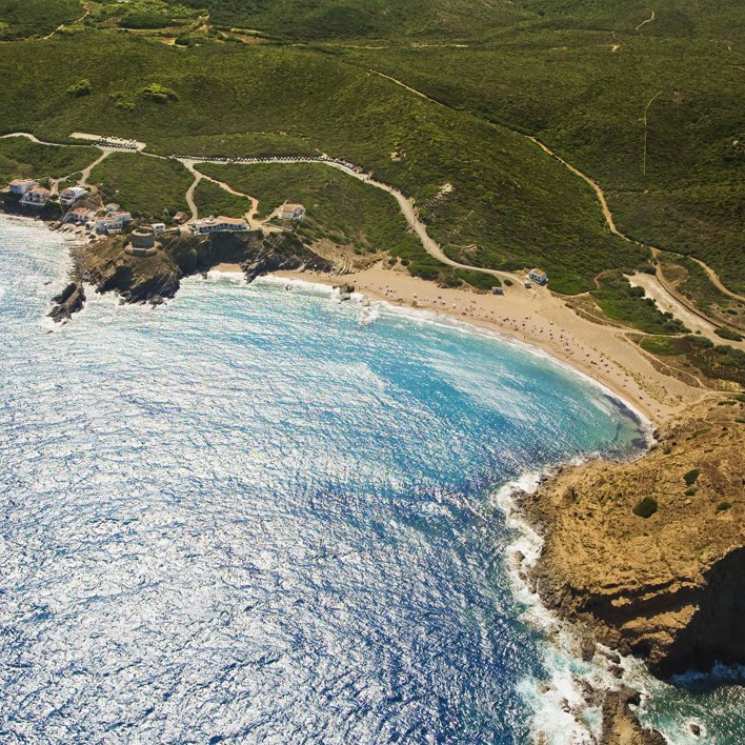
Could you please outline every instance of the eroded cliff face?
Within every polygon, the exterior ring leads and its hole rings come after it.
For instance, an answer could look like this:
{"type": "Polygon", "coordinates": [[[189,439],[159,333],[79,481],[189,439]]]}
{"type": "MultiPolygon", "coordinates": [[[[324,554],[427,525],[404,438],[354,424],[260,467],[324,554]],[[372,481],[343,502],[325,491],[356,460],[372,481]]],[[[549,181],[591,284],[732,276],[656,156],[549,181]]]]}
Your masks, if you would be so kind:
{"type": "Polygon", "coordinates": [[[160,248],[151,256],[133,256],[124,251],[126,238],[106,239],[76,247],[73,252],[72,283],[54,300],[56,304],[50,314],[57,320],[65,320],[82,307],[85,298],[82,288],[82,282],[93,284],[98,292],[115,292],[127,302],[145,302],[158,303],[176,295],[183,277],[206,271],[218,264],[224,262],[240,264],[249,282],[263,274],[282,269],[297,269],[306,268],[318,271],[332,271],[334,267],[331,263],[315,254],[293,235],[281,234],[264,237],[259,232],[246,235],[225,235],[212,238],[192,237],[172,237],[164,239],[160,248]],[[79,303],[60,302],[60,298],[74,286],[80,291],[70,297],[81,299],[79,303]]]}
{"type": "Polygon", "coordinates": [[[544,601],[567,617],[586,623],[600,641],[646,660],[652,672],[664,678],[689,669],[707,670],[716,662],[745,663],[745,634],[741,631],[745,610],[745,406],[732,398],[721,404],[702,404],[684,420],[658,431],[658,443],[647,456],[630,463],[597,462],[564,470],[533,495],[523,497],[527,513],[541,528],[545,537],[544,551],[532,577],[544,601]]]}

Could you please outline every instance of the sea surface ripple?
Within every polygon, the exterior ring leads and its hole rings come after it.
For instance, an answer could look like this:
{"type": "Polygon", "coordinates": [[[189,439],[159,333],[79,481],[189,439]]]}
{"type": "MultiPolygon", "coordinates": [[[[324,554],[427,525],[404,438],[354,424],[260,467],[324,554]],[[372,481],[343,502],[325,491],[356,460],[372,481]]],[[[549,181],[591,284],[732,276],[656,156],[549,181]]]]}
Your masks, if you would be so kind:
{"type": "Polygon", "coordinates": [[[273,284],[247,286],[228,281],[188,280],[176,300],[156,310],[95,297],[75,320],[54,333],[45,318],[49,296],[64,280],[66,250],[59,237],[22,223],[0,222],[0,690],[0,743],[398,743],[528,743],[534,711],[520,691],[524,681],[547,678],[541,636],[523,622],[504,564],[505,548],[513,537],[489,494],[524,472],[597,451],[628,452],[639,433],[638,423],[598,388],[528,350],[444,324],[412,320],[385,309],[371,325],[360,324],[360,308],[273,284]]]}

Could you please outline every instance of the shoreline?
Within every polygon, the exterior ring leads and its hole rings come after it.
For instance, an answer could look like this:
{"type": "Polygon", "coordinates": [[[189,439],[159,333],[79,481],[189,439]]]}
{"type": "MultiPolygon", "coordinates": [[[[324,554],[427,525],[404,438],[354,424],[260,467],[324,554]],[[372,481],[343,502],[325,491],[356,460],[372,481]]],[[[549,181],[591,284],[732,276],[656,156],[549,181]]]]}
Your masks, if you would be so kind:
{"type": "Polygon", "coordinates": [[[627,741],[612,739],[612,733],[605,731],[604,707],[611,696],[622,696],[630,691],[638,694],[638,701],[631,710],[626,706],[621,725],[623,729],[636,728],[641,736],[650,736],[643,742],[656,743],[651,732],[657,732],[668,745],[674,742],[656,730],[645,730],[645,704],[653,694],[648,688],[652,676],[643,661],[601,643],[584,626],[565,617],[546,604],[532,581],[534,571],[540,562],[545,536],[519,502],[520,495],[534,495],[544,484],[552,480],[565,468],[580,468],[598,458],[590,456],[574,459],[538,470],[528,470],[490,492],[490,502],[496,506],[504,518],[505,528],[514,536],[505,551],[504,564],[515,601],[524,608],[519,618],[541,635],[547,647],[542,656],[548,679],[527,678],[522,681],[533,697],[541,699],[542,706],[551,710],[539,718],[537,706],[531,703],[534,712],[534,740],[539,745],[552,742],[550,732],[553,727],[546,721],[552,718],[562,720],[562,728],[567,731],[573,745],[594,745],[601,740],[609,745],[621,745],[627,741]],[[593,653],[587,655],[588,644],[593,653]]]}
{"type": "MultiPolygon", "coordinates": [[[[353,274],[333,275],[305,271],[280,271],[271,276],[329,286],[347,283],[371,300],[384,302],[393,306],[432,312],[449,320],[491,333],[504,340],[519,343],[547,355],[554,361],[599,385],[636,415],[651,429],[678,416],[691,405],[715,394],[707,389],[694,388],[677,379],[659,372],[640,348],[626,337],[627,331],[586,320],[545,288],[507,287],[503,296],[479,293],[473,290],[440,288],[434,283],[377,265],[353,274]]],[[[219,273],[241,272],[239,265],[222,264],[213,269],[219,273]]]]}

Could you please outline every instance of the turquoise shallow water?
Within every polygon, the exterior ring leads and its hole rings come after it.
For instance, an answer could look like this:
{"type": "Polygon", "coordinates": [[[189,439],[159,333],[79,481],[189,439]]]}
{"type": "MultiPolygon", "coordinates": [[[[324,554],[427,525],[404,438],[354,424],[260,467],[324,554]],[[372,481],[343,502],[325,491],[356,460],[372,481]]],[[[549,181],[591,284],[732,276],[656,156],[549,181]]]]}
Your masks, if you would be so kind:
{"type": "Polygon", "coordinates": [[[505,552],[514,538],[492,496],[497,487],[527,472],[592,452],[629,453],[640,436],[637,422],[598,388],[534,353],[450,325],[412,319],[383,308],[374,324],[360,324],[362,308],[273,284],[246,286],[228,281],[188,280],[176,301],[156,311],[95,298],[73,322],[51,334],[44,318],[49,296],[64,276],[65,250],[58,237],[28,225],[0,221],[0,373],[4,388],[0,411],[0,691],[1,743],[526,743],[537,726],[545,729],[552,743],[589,742],[561,706],[561,695],[536,695],[563,668],[584,672],[525,622],[506,569],[505,552]]]}

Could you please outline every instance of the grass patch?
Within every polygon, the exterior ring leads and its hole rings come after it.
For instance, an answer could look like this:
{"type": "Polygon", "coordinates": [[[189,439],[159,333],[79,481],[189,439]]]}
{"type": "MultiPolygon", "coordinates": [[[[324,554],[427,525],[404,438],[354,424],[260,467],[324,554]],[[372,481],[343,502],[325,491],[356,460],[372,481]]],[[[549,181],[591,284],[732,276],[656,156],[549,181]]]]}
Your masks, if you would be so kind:
{"type": "Polygon", "coordinates": [[[716,328],[715,333],[723,339],[734,341],[743,341],[743,336],[735,331],[726,327],[716,328]]]}
{"type": "Polygon", "coordinates": [[[97,149],[84,146],[72,148],[44,146],[32,142],[25,138],[14,138],[0,139],[0,182],[6,182],[19,177],[33,177],[39,179],[48,177],[57,178],[78,172],[97,158],[100,153],[97,149]]]}
{"type": "Polygon", "coordinates": [[[700,469],[695,468],[688,471],[683,477],[684,482],[690,487],[696,483],[700,475],[700,469]]]}
{"type": "Polygon", "coordinates": [[[61,24],[70,22],[80,17],[83,13],[80,2],[76,0],[0,0],[0,39],[6,40],[42,36],[54,31],[61,24]]]}
{"type": "Polygon", "coordinates": [[[242,217],[249,211],[251,205],[247,199],[231,194],[212,182],[202,179],[195,190],[195,200],[201,217],[212,216],[225,216],[237,218],[242,217]]]}
{"type": "Polygon", "coordinates": [[[648,497],[644,497],[634,506],[633,511],[634,514],[645,519],[647,519],[653,515],[658,511],[658,503],[654,498],[648,497]]]}
{"type": "Polygon", "coordinates": [[[185,194],[192,181],[190,174],[180,163],[170,160],[159,160],[139,155],[123,153],[113,153],[94,169],[91,175],[91,182],[99,185],[105,200],[116,202],[136,216],[159,219],[171,215],[180,210],[186,210],[185,194]]]}
{"type": "Polygon", "coordinates": [[[66,90],[67,94],[77,97],[85,96],[91,94],[91,82],[87,79],[81,79],[69,86],[66,90]]]}
{"type": "Polygon", "coordinates": [[[472,287],[479,290],[487,292],[496,287],[500,287],[502,283],[498,277],[470,270],[459,269],[455,269],[454,274],[461,280],[472,287]]]}

